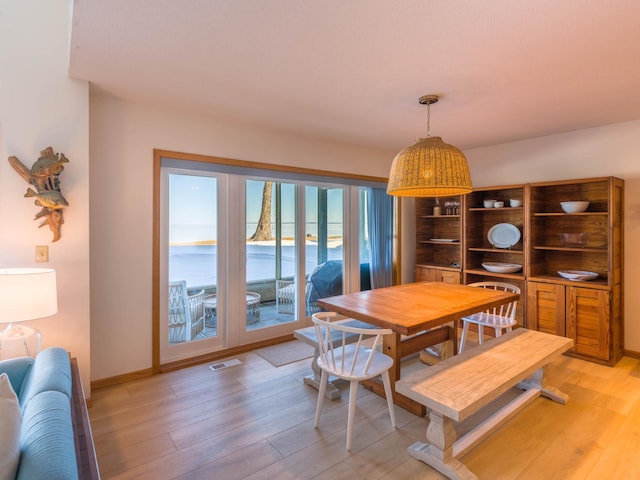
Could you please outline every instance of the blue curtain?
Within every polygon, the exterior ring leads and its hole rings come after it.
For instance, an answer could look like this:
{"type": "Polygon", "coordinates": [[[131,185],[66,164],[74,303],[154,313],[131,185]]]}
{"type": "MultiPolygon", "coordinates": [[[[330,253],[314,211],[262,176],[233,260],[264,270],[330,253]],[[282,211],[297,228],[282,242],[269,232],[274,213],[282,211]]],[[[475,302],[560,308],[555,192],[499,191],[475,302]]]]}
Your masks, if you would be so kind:
{"type": "Polygon", "coordinates": [[[378,288],[392,286],[392,271],[393,223],[393,198],[386,193],[386,189],[378,188],[367,188],[368,226],[368,231],[370,242],[370,256],[371,288],[378,288]]]}

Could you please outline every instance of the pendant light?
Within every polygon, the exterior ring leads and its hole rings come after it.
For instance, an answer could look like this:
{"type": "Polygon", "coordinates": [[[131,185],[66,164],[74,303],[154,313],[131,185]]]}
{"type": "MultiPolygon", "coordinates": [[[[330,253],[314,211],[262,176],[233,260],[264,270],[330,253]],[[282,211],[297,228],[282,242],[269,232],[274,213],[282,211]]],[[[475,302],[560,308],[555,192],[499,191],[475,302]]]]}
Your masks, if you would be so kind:
{"type": "Polygon", "coordinates": [[[419,98],[419,103],[427,106],[427,137],[418,139],[415,144],[400,151],[393,160],[388,181],[387,193],[394,196],[427,197],[449,196],[470,193],[473,189],[468,164],[466,158],[461,150],[454,146],[444,143],[440,137],[430,137],[430,106],[438,101],[438,95],[426,95],[419,98]]]}

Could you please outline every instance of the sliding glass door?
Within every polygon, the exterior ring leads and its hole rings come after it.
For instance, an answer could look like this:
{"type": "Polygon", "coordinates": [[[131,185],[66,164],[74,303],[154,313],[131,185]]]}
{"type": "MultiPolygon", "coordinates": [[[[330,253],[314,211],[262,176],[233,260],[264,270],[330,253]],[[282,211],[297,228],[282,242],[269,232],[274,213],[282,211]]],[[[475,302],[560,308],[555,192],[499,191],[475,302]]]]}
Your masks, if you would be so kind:
{"type": "Polygon", "coordinates": [[[247,175],[251,169],[215,168],[195,162],[186,162],[187,169],[169,163],[160,169],[158,289],[159,361],[161,365],[232,347],[254,343],[290,334],[297,328],[308,325],[308,317],[319,309],[317,299],[371,287],[370,277],[370,232],[365,187],[316,181],[310,176],[283,178],[266,174],[247,175]]]}
{"type": "Polygon", "coordinates": [[[264,179],[248,179],[245,183],[246,194],[245,199],[246,222],[244,250],[246,276],[245,291],[246,331],[251,332],[292,323],[303,317],[298,314],[298,286],[296,280],[297,251],[296,184],[287,182],[280,182],[264,179]]]}
{"type": "Polygon", "coordinates": [[[167,170],[163,174],[165,213],[166,219],[162,245],[165,253],[163,262],[166,281],[165,322],[161,322],[161,355],[163,362],[170,361],[212,350],[220,346],[224,325],[219,325],[217,311],[218,285],[224,285],[224,269],[220,268],[221,252],[224,259],[224,241],[220,242],[219,227],[221,218],[218,206],[222,189],[220,178],[214,175],[167,170]]]}

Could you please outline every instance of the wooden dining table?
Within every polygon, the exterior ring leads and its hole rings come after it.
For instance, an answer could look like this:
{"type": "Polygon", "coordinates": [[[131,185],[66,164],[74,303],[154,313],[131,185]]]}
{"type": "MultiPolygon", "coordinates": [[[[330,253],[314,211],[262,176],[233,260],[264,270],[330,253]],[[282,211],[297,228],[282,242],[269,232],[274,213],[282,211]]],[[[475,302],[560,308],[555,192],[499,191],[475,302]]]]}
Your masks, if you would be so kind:
{"type": "MultiPolygon", "coordinates": [[[[518,298],[518,294],[496,290],[436,282],[418,282],[324,298],[316,301],[321,308],[366,322],[377,327],[391,329],[394,333],[383,337],[383,351],[394,359],[394,365],[390,372],[391,381],[395,403],[420,416],[424,416],[427,410],[424,406],[395,391],[395,382],[401,378],[401,359],[438,344],[448,343],[453,354],[457,353],[457,334],[459,319],[465,316],[510,302],[518,298]]],[[[364,386],[383,396],[384,390],[380,381],[362,383],[364,386]]]]}

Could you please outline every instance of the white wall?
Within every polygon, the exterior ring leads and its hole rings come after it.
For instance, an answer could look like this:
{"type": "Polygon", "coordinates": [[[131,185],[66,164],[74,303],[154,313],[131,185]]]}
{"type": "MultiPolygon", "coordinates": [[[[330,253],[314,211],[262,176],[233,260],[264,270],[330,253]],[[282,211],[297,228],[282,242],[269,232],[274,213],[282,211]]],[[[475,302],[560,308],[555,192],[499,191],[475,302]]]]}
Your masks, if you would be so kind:
{"type": "Polygon", "coordinates": [[[98,95],[90,95],[90,141],[91,163],[90,185],[91,211],[91,338],[92,376],[95,380],[151,368],[152,290],[152,169],[154,148],[245,160],[376,176],[386,177],[392,156],[389,152],[295,137],[225,120],[187,115],[98,95]]]}
{"type": "Polygon", "coordinates": [[[625,276],[625,349],[640,353],[640,296],[637,288],[640,269],[640,252],[637,247],[640,243],[640,141],[640,120],[489,147],[465,151],[470,164],[474,186],[486,186],[525,183],[541,181],[610,176],[615,176],[625,180],[625,276]]]}
{"type": "Polygon", "coordinates": [[[78,359],[85,388],[88,392],[90,365],[89,271],[88,84],[67,77],[68,39],[71,3],[67,0],[1,0],[0,7],[0,267],[34,266],[56,268],[58,284],[58,314],[48,318],[29,322],[30,326],[40,329],[43,335],[43,347],[62,346],[78,359]],[[34,221],[34,216],[40,209],[29,199],[23,197],[28,185],[8,164],[7,158],[15,154],[28,168],[36,161],[41,150],[49,146],[66,155],[71,160],[60,177],[62,192],[71,205],[65,209],[61,240],[52,243],[52,233],[48,227],[38,228],[40,221],[34,221]],[[35,245],[49,245],[50,262],[35,264],[35,245]]]}

